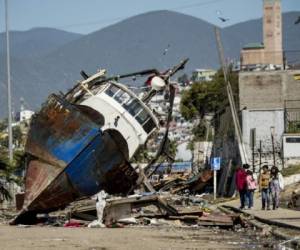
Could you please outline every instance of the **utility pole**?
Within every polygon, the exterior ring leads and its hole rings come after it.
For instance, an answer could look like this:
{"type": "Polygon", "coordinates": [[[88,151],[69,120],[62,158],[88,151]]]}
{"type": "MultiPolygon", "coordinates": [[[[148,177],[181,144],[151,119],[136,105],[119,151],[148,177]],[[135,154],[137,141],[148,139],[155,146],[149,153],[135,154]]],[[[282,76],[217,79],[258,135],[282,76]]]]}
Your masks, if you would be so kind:
{"type": "Polygon", "coordinates": [[[253,127],[250,131],[250,138],[252,153],[252,170],[254,174],[255,172],[255,153],[254,151],[256,143],[256,129],[254,128],[253,127]]]}
{"type": "Polygon", "coordinates": [[[237,112],[234,101],[231,85],[229,81],[228,82],[227,72],[227,68],[225,63],[224,52],[221,40],[219,28],[215,26],[215,33],[217,44],[219,58],[223,71],[225,83],[227,84],[227,93],[229,101],[235,129],[235,131],[237,138],[242,164],[244,164],[248,163],[248,160],[246,151],[245,146],[242,140],[242,134],[237,112]]]}
{"type": "Polygon", "coordinates": [[[274,137],[275,131],[275,127],[271,126],[273,127],[270,127],[271,137],[272,148],[273,162],[273,166],[276,166],[275,152],[274,137]]]}
{"type": "Polygon", "coordinates": [[[262,162],[262,142],[260,139],[259,144],[259,173],[260,173],[262,162]]]}
{"type": "Polygon", "coordinates": [[[6,57],[7,69],[7,85],[8,105],[8,128],[9,148],[9,159],[10,163],[12,162],[13,158],[13,154],[12,127],[12,117],[11,98],[11,85],[10,66],[10,56],[9,37],[9,33],[8,14],[8,2],[9,1],[5,0],[5,13],[6,33],[6,53],[7,59],[6,57]]]}

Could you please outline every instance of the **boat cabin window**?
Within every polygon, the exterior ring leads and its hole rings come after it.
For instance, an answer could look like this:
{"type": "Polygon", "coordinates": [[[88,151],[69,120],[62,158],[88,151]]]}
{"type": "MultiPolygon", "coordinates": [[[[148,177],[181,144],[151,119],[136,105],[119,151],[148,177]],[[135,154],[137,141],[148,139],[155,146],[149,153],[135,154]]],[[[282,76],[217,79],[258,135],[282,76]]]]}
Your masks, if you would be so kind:
{"type": "Polygon", "coordinates": [[[156,126],[152,118],[146,110],[142,110],[142,112],[141,112],[135,117],[138,122],[142,125],[145,132],[150,133],[156,126]]]}
{"type": "Polygon", "coordinates": [[[105,91],[106,94],[112,97],[120,90],[119,88],[113,85],[109,85],[111,86],[105,91]]]}
{"type": "Polygon", "coordinates": [[[113,98],[118,102],[142,125],[145,132],[150,133],[156,126],[156,125],[149,113],[148,113],[146,109],[144,109],[141,103],[135,98],[128,93],[116,86],[112,84],[105,91],[105,93],[113,98]]]}
{"type": "Polygon", "coordinates": [[[112,97],[118,102],[121,104],[129,101],[131,97],[130,96],[130,95],[121,89],[114,85],[110,85],[110,87],[104,92],[108,95],[112,97]]]}
{"type": "Polygon", "coordinates": [[[151,118],[147,120],[143,125],[143,129],[144,129],[146,133],[150,133],[156,126],[156,125],[153,119],[151,118]]]}
{"type": "Polygon", "coordinates": [[[118,101],[120,104],[128,102],[130,99],[130,95],[122,90],[120,88],[120,91],[119,91],[115,94],[114,99],[118,101]]]}
{"type": "Polygon", "coordinates": [[[150,118],[150,115],[146,112],[148,111],[144,110],[143,111],[139,113],[136,117],[136,119],[140,124],[144,124],[144,122],[150,118]]]}
{"type": "Polygon", "coordinates": [[[142,109],[142,105],[140,104],[138,100],[134,99],[130,100],[129,101],[129,102],[123,104],[123,107],[133,116],[134,116],[139,113],[142,109]]]}

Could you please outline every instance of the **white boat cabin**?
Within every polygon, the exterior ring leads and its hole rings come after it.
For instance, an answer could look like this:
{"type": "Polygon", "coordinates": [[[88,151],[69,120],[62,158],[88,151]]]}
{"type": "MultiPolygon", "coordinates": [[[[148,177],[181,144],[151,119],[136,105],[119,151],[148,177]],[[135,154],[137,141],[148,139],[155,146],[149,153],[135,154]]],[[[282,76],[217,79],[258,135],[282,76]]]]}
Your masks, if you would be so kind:
{"type": "Polygon", "coordinates": [[[87,91],[79,104],[81,106],[88,106],[102,115],[104,120],[103,122],[102,131],[109,130],[118,131],[126,141],[128,149],[128,158],[130,159],[141,145],[144,145],[149,136],[159,127],[158,119],[154,115],[150,109],[131,91],[125,85],[112,81],[111,81],[99,87],[87,91]]]}

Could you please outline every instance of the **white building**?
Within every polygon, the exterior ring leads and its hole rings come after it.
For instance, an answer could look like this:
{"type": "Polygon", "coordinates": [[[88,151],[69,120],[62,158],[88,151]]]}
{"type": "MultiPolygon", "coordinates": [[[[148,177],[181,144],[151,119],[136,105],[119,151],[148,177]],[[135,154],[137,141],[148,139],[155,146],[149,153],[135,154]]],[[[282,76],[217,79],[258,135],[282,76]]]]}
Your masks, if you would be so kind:
{"type": "Polygon", "coordinates": [[[21,112],[20,110],[19,119],[20,122],[29,120],[34,114],[34,112],[30,110],[22,110],[21,112]]]}
{"type": "MultiPolygon", "coordinates": [[[[185,121],[181,114],[180,110],[181,94],[182,89],[178,87],[175,98],[174,97],[173,111],[172,115],[174,120],[171,122],[168,135],[170,140],[175,141],[178,146],[177,149],[176,159],[181,159],[188,161],[190,161],[192,157],[192,153],[187,147],[188,143],[192,138],[192,127],[193,127],[192,123],[185,121]]],[[[169,105],[169,101],[165,97],[163,92],[161,95],[157,95],[152,98],[149,104],[152,110],[154,110],[158,114],[165,120],[168,111],[169,105]]],[[[161,127],[159,132],[158,139],[156,143],[158,146],[165,132],[165,127],[161,127]]]]}
{"type": "Polygon", "coordinates": [[[197,69],[193,71],[192,76],[192,80],[193,82],[197,82],[212,81],[213,77],[216,73],[218,71],[216,71],[212,69],[197,69]]]}

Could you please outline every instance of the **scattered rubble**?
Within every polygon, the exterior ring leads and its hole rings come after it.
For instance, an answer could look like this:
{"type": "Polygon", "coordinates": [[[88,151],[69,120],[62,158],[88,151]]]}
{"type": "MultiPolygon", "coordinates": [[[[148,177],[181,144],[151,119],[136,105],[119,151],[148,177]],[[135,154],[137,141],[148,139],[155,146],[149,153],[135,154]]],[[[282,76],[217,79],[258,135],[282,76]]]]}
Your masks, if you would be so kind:
{"type": "Polygon", "coordinates": [[[214,226],[232,228],[235,222],[235,216],[228,215],[211,206],[203,199],[198,196],[184,195],[175,195],[168,193],[157,194],[149,193],[138,194],[125,197],[106,196],[105,192],[102,191],[96,195],[97,201],[95,198],[82,200],[71,203],[68,207],[62,210],[51,213],[46,217],[38,216],[39,222],[45,225],[72,227],[88,227],[95,228],[108,227],[147,226],[162,226],[185,227],[214,226]]]}

